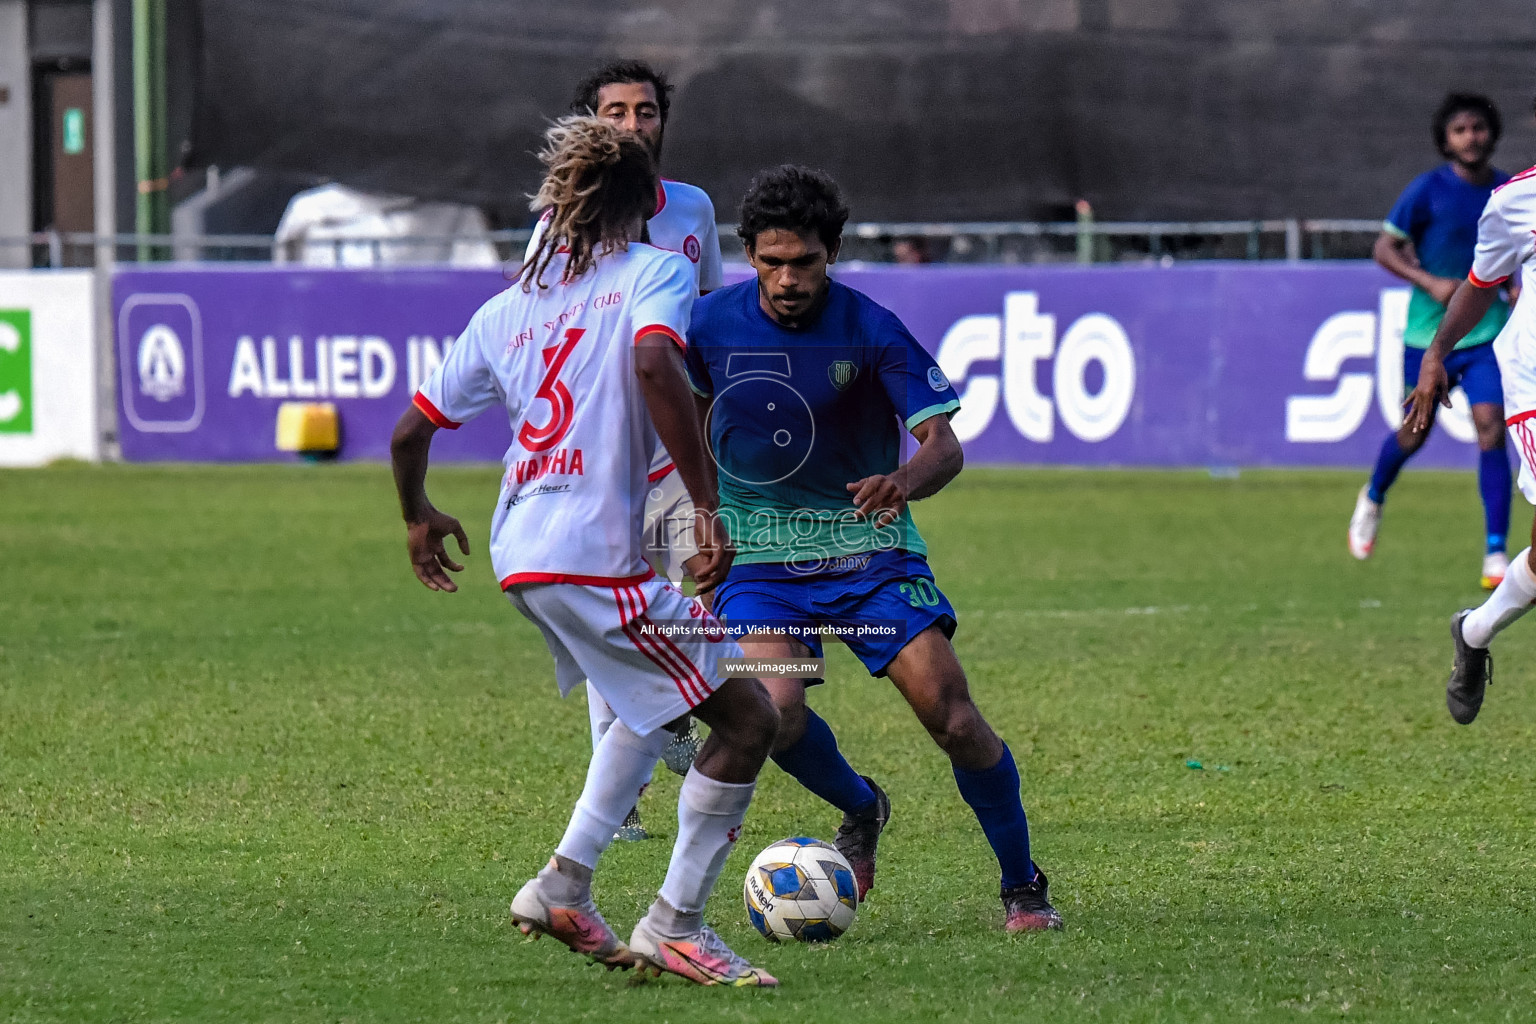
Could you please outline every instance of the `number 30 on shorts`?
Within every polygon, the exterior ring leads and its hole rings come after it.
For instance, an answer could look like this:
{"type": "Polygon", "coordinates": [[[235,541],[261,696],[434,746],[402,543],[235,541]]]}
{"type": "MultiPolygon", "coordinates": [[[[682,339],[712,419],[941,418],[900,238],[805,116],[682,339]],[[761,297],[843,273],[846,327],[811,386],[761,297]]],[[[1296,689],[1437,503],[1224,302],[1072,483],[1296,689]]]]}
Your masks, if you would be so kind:
{"type": "Polygon", "coordinates": [[[926,578],[917,578],[908,582],[901,583],[897,589],[913,608],[934,608],[940,603],[940,595],[934,583],[926,578]]]}

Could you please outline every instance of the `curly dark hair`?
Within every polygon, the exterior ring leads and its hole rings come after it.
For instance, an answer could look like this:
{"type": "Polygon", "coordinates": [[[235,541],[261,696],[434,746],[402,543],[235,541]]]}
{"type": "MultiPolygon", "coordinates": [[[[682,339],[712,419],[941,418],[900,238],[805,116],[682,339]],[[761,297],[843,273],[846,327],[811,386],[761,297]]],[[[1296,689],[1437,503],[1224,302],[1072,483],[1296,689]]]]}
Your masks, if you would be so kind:
{"type": "Polygon", "coordinates": [[[830,252],[837,244],[851,212],[835,180],[824,172],[801,166],[786,164],[759,173],[753,179],[741,204],[737,234],[748,247],[754,246],[758,235],[766,230],[782,229],[797,233],[814,232],[830,252]]]}
{"type": "Polygon", "coordinates": [[[1446,144],[1446,133],[1449,122],[1459,113],[1470,112],[1481,115],[1489,127],[1492,145],[1498,143],[1502,130],[1501,119],[1496,107],[1491,100],[1480,94],[1453,93],[1448,93],[1434,114],[1432,125],[1433,138],[1438,151],[1444,156],[1449,157],[1446,144]]]}
{"type": "Polygon", "coordinates": [[[571,103],[571,111],[578,114],[595,113],[600,90],[606,85],[619,84],[650,83],[656,94],[660,120],[664,128],[668,116],[672,87],[665,75],[643,61],[626,59],[612,61],[588,75],[577,87],[571,103]]]}

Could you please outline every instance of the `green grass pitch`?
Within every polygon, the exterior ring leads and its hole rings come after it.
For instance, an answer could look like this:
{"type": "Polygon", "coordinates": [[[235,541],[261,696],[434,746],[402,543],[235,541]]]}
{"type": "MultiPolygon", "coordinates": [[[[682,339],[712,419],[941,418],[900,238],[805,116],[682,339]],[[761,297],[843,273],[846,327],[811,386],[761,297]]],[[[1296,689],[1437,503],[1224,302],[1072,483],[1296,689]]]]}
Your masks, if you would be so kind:
{"type": "MultiPolygon", "coordinates": [[[[508,899],[549,854],[579,789],[588,749],[585,707],[559,701],[539,638],[497,593],[484,555],[495,469],[434,469],[430,493],[468,525],[475,549],[458,595],[430,594],[412,579],[386,468],[336,465],[244,468],[67,467],[0,474],[0,1021],[940,1021],[1529,1020],[1536,1002],[1534,621],[1515,626],[1498,644],[1498,677],[1478,723],[1457,728],[1442,707],[1450,612],[1475,602],[1481,516],[1469,475],[1411,473],[1394,492],[1375,561],[1353,563],[1343,541],[1359,474],[1264,472],[1224,481],[1193,473],[971,470],[916,511],[940,582],[961,612],[958,647],[979,703],[1018,755],[1039,858],[1069,927],[1060,935],[1004,937],[992,858],[942,759],[892,690],[834,647],[830,683],[812,695],[855,765],[884,782],[895,804],[875,890],[849,935],[826,947],[770,946],[752,932],[741,907],[740,875],[758,848],[787,834],[831,835],[837,816],[770,766],[709,914],[727,940],[782,978],[778,992],[702,990],[670,978],[635,988],[549,942],[526,943],[507,919],[508,899]]],[[[642,808],[660,841],[612,848],[599,872],[598,898],[623,933],[659,885],[675,824],[676,779],[662,772],[642,808]]]]}

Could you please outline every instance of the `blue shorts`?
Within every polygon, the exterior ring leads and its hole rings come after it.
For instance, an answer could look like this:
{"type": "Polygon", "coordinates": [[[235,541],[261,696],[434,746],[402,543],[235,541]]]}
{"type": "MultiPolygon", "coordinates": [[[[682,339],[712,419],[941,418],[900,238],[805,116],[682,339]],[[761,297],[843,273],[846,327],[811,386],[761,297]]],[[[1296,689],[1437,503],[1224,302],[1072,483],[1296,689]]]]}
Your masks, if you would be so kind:
{"type": "Polygon", "coordinates": [[[823,657],[821,628],[843,641],[874,676],[881,676],[900,650],[925,629],[936,624],[951,638],[957,626],[954,608],[935,584],[925,557],[898,549],[844,556],[820,566],[802,562],[735,565],[717,591],[713,610],[738,637],[759,628],[785,631],[811,649],[812,657],[823,657]]]}
{"type": "MultiPolygon", "coordinates": [[[[1503,404],[1504,398],[1500,371],[1492,342],[1454,350],[1447,355],[1444,364],[1450,388],[1461,386],[1470,404],[1503,404]]],[[[1420,367],[1425,350],[1404,346],[1404,391],[1406,396],[1417,384],[1420,367]]]]}

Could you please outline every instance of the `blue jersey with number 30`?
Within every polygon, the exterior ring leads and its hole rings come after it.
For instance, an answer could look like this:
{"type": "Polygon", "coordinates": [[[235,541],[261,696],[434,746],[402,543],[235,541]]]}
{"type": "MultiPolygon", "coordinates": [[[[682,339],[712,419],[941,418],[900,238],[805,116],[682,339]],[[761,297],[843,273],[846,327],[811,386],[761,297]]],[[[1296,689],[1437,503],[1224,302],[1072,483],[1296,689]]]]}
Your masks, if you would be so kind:
{"type": "Polygon", "coordinates": [[[832,281],[827,301],[814,321],[801,328],[785,328],[761,310],[756,278],[706,295],[695,305],[685,361],[694,391],[712,401],[707,437],[718,466],[721,503],[738,549],[737,563],[789,562],[892,548],[923,554],[927,551],[906,510],[894,525],[882,528],[854,514],[848,484],[871,476],[889,474],[899,467],[903,433],[926,419],[959,409],[958,397],[940,368],[895,315],[857,291],[832,281]]]}

